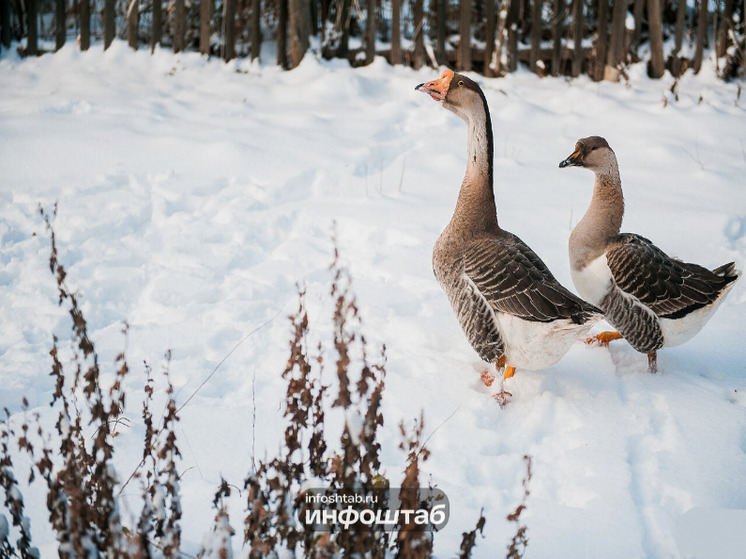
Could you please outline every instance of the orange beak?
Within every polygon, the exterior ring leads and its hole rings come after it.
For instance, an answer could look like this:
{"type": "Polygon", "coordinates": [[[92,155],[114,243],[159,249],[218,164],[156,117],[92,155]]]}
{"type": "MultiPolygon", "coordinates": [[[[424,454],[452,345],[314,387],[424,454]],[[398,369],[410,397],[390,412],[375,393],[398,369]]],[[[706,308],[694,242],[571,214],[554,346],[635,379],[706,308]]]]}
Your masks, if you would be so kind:
{"type": "Polygon", "coordinates": [[[559,163],[559,167],[562,168],[569,166],[583,166],[583,150],[581,144],[576,144],[574,152],[564,160],[559,163]]]}
{"type": "Polygon", "coordinates": [[[440,78],[435,80],[423,83],[415,87],[415,91],[421,91],[431,96],[432,99],[436,101],[444,101],[454,74],[453,70],[445,69],[440,78]]]}

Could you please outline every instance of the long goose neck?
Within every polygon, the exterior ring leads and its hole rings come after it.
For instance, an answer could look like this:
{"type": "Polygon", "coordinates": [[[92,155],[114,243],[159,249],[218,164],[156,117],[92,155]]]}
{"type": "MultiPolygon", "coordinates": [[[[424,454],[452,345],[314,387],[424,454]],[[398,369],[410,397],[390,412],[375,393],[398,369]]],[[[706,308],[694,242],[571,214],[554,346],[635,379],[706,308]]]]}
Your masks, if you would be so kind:
{"type": "Polygon", "coordinates": [[[481,104],[475,103],[471,111],[462,116],[468,127],[466,170],[451,223],[457,227],[461,226],[475,232],[495,229],[498,225],[493,184],[493,162],[494,146],[492,126],[486,100],[480,91],[481,104]]]}
{"type": "Polygon", "coordinates": [[[624,214],[624,202],[619,172],[615,157],[608,167],[596,172],[594,189],[590,205],[585,214],[573,231],[570,237],[570,250],[573,257],[573,265],[579,269],[605,252],[607,245],[619,234],[624,214]]]}

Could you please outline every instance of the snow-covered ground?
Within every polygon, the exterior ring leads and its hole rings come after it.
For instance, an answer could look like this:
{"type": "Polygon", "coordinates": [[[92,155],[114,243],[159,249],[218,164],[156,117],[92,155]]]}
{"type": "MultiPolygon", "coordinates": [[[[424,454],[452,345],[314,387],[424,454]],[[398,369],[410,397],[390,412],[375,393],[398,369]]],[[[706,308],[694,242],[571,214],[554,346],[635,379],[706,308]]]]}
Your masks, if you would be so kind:
{"type": "MultiPolygon", "coordinates": [[[[159,369],[168,348],[174,353],[170,368],[180,404],[197,391],[182,412],[178,435],[183,456],[184,551],[195,553],[214,515],[209,506],[221,476],[240,488],[254,458],[272,457],[281,444],[284,365],[291,331],[286,316],[297,308],[297,284],[306,287],[313,328],[321,338],[330,329],[327,300],[334,231],[357,298],[369,347],[387,346],[383,469],[395,485],[406,459],[398,447],[398,424],[424,414],[431,457],[422,467],[426,478],[449,494],[451,521],[435,539],[437,557],[454,557],[463,531],[472,529],[483,507],[488,522],[474,557],[501,557],[515,527],[504,518],[521,500],[525,453],[533,457],[534,471],[526,513],[530,558],[678,558],[677,528],[696,541],[715,533],[712,522],[690,522],[693,513],[746,508],[746,282],[741,280],[704,330],[687,344],[659,352],[660,375],[646,374],[646,358],[622,342],[604,350],[579,343],[557,365],[540,372],[519,371],[508,385],[515,401],[501,410],[478,379],[483,365],[464,338],[431,271],[430,248],[450,217],[465,166],[465,124],[413,88],[440,72],[389,67],[383,60],[353,71],[343,62],[318,62],[309,56],[292,72],[267,64],[209,62],[195,54],[133,52],[118,41],[104,54],[98,47],[81,54],[71,44],[57,54],[23,60],[5,52],[0,62],[0,405],[19,415],[22,395],[45,418],[52,389],[49,351],[53,332],[65,340],[70,328],[48,269],[49,241],[37,209],[58,203],[57,240],[70,285],[77,289],[104,367],[125,347],[121,323],[128,321],[129,425],[117,439],[121,476],[129,476],[141,454],[142,360],[159,369]]],[[[605,135],[619,158],[627,205],[624,230],[642,233],[671,254],[712,267],[734,260],[746,266],[746,99],[735,84],[721,83],[708,63],[699,76],[686,75],[671,93],[672,77],[649,81],[642,66],[632,67],[627,84],[540,78],[525,72],[490,80],[479,78],[491,107],[495,137],[496,192],[500,222],[531,245],[570,289],[566,239],[589,202],[593,178],[589,171],[557,168],[581,136],[605,135]]],[[[26,492],[36,544],[50,557],[55,548],[41,491],[26,492]]],[[[235,552],[240,552],[244,498],[235,492],[231,504],[235,552]]],[[[736,554],[736,537],[731,534],[725,548],[736,554]]]]}

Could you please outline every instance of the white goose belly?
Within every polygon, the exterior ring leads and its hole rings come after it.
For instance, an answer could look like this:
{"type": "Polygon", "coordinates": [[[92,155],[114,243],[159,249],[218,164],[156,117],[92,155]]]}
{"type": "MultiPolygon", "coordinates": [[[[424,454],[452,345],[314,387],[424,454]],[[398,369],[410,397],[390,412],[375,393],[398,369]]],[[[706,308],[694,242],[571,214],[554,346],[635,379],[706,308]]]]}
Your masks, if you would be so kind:
{"type": "Polygon", "coordinates": [[[571,267],[571,277],[578,293],[582,298],[594,305],[599,306],[606,295],[611,289],[614,282],[612,274],[607,262],[605,254],[604,254],[590,262],[587,266],[579,270],[571,267]]]}
{"type": "Polygon", "coordinates": [[[589,331],[594,321],[589,321],[582,325],[576,324],[570,319],[557,320],[550,322],[540,322],[525,320],[505,313],[497,312],[496,317],[505,348],[505,353],[508,365],[521,369],[532,370],[539,370],[549,367],[561,359],[577,339],[589,331]]]}

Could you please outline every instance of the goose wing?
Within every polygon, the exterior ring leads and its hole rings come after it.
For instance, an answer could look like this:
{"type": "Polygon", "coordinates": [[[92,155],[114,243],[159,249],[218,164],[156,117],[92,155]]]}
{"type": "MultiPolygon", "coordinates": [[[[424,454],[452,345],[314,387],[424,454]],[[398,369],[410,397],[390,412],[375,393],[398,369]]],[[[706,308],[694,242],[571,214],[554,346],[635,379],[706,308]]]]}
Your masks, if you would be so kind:
{"type": "Polygon", "coordinates": [[[679,318],[714,302],[718,297],[725,286],[733,280],[726,275],[719,275],[699,265],[687,263],[670,257],[646,238],[635,234],[621,234],[606,252],[607,263],[618,287],[627,293],[637,298],[659,316],[667,318],[679,318]]]}
{"type": "Polygon", "coordinates": [[[592,315],[601,312],[564,288],[554,277],[541,259],[524,243],[514,235],[507,233],[502,238],[487,238],[475,241],[464,254],[463,258],[465,274],[474,285],[484,299],[497,311],[504,312],[529,321],[548,322],[560,319],[570,319],[579,324],[586,322],[592,315]]]}

